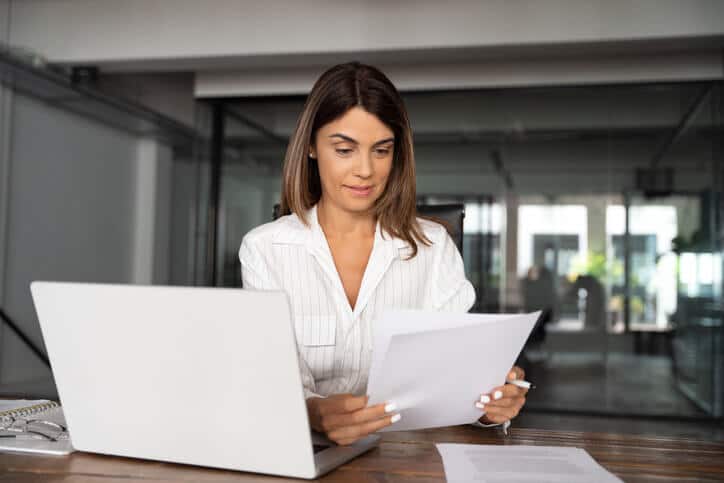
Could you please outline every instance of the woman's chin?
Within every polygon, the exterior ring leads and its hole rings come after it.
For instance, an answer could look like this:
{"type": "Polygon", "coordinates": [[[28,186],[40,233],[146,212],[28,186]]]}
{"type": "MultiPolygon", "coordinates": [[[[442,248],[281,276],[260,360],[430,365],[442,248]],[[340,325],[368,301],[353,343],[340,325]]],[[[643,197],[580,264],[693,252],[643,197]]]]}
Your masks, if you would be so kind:
{"type": "Polygon", "coordinates": [[[369,211],[374,205],[375,199],[365,199],[353,198],[351,199],[345,199],[343,207],[346,211],[350,212],[359,213],[364,213],[369,211]]]}
{"type": "Polygon", "coordinates": [[[343,196],[337,196],[332,200],[327,200],[327,202],[331,201],[333,205],[349,213],[362,214],[370,211],[373,207],[378,197],[374,195],[367,197],[362,197],[351,195],[347,193],[341,193],[343,196]]]}

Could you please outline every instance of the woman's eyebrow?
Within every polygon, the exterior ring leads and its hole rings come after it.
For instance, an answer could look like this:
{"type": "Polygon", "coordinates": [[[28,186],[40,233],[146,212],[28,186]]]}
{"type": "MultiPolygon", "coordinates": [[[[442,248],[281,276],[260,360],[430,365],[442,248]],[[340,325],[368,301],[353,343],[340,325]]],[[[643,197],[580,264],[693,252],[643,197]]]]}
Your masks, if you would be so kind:
{"type": "Polygon", "coordinates": [[[394,137],[390,137],[376,142],[373,146],[376,146],[384,144],[391,142],[394,142],[394,137]]]}
{"type": "MultiPolygon", "coordinates": [[[[348,142],[350,142],[356,144],[360,144],[356,140],[350,137],[340,133],[334,133],[334,134],[327,136],[330,138],[334,137],[338,137],[348,142]]],[[[372,145],[377,146],[383,144],[394,141],[394,137],[391,137],[378,141],[372,145]]]]}

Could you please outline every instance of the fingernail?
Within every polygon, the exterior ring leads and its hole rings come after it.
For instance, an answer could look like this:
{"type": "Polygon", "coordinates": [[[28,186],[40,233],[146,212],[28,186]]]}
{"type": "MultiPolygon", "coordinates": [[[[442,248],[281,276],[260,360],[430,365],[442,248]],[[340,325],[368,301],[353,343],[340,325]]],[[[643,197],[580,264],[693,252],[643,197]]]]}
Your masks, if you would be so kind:
{"type": "Polygon", "coordinates": [[[391,417],[391,423],[393,423],[393,424],[399,421],[400,421],[401,417],[402,416],[398,413],[391,417]]]}
{"type": "Polygon", "coordinates": [[[475,405],[477,408],[481,409],[485,409],[485,405],[484,404],[480,402],[476,402],[475,405]]]}
{"type": "Polygon", "coordinates": [[[515,372],[511,372],[510,375],[509,379],[514,380],[517,378],[517,374],[515,372]]]}
{"type": "Polygon", "coordinates": [[[397,406],[396,403],[392,402],[386,404],[384,408],[385,413],[389,413],[393,412],[397,410],[397,406]]]}
{"type": "Polygon", "coordinates": [[[494,392],[493,397],[496,400],[498,400],[502,398],[502,392],[499,390],[498,390],[494,392]]]}
{"type": "Polygon", "coordinates": [[[490,401],[490,397],[487,395],[482,395],[480,399],[480,402],[483,403],[489,403],[490,401]]]}

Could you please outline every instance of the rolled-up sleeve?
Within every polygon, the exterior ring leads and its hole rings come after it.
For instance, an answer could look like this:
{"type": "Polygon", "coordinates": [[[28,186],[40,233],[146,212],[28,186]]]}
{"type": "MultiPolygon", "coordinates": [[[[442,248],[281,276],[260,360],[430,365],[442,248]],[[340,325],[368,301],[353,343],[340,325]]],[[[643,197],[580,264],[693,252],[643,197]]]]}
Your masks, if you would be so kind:
{"type": "MultiPolygon", "coordinates": [[[[283,290],[266,260],[261,249],[256,241],[245,236],[242,241],[239,251],[239,257],[241,268],[242,283],[244,289],[259,290],[283,290]]],[[[304,392],[305,399],[312,397],[324,397],[317,393],[314,378],[308,365],[298,350],[297,351],[300,371],[304,392]]]]}
{"type": "Polygon", "coordinates": [[[441,244],[436,251],[432,274],[433,294],[433,308],[438,311],[465,312],[469,311],[475,303],[476,295],[474,286],[466,279],[462,257],[454,242],[445,229],[441,227],[442,232],[437,243],[441,244]]]}

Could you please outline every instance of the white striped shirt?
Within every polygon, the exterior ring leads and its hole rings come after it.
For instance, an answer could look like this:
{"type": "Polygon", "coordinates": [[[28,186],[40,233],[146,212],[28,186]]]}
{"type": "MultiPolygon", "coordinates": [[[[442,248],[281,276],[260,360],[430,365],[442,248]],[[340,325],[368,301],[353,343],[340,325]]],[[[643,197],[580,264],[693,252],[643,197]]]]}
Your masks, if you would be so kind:
{"type": "Polygon", "coordinates": [[[315,204],[306,214],[310,227],[306,227],[294,213],[253,229],[243,239],[239,252],[243,284],[245,289],[285,290],[290,300],[300,358],[300,365],[306,397],[346,393],[365,394],[371,361],[373,324],[384,310],[407,308],[467,312],[475,302],[475,289],[465,276],[462,257],[443,225],[418,218],[425,235],[432,241],[431,247],[418,242],[418,254],[406,261],[410,248],[405,241],[382,232],[378,221],[372,251],[365,270],[354,309],[350,306],[323,232],[318,222],[315,204]]]}

